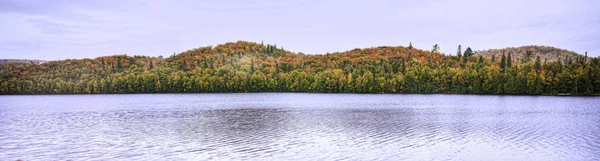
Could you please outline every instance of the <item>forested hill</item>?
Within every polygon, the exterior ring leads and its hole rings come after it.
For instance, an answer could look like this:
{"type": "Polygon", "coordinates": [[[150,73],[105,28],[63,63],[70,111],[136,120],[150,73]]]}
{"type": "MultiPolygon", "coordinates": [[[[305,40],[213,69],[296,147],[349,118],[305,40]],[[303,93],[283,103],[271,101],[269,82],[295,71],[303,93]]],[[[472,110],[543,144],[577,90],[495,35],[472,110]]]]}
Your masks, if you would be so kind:
{"type": "Polygon", "coordinates": [[[117,55],[88,59],[53,61],[42,64],[14,63],[0,65],[0,94],[87,94],[110,93],[184,93],[207,92],[333,92],[356,93],[450,93],[473,94],[507,94],[556,95],[560,94],[589,95],[600,93],[600,60],[596,58],[574,59],[565,63],[561,62],[545,62],[537,57],[531,60],[520,61],[508,54],[497,55],[494,59],[474,56],[474,52],[469,48],[460,56],[445,56],[439,53],[399,46],[378,47],[317,55],[308,55],[286,51],[280,46],[241,41],[237,42],[198,48],[173,55],[167,58],[157,57],[117,55]]]}
{"type": "Polygon", "coordinates": [[[47,62],[43,60],[34,60],[18,59],[0,59],[0,64],[13,63],[24,63],[37,64],[41,64],[47,62]]]}
{"type": "Polygon", "coordinates": [[[510,53],[514,60],[519,61],[530,61],[534,60],[539,56],[542,62],[551,62],[562,61],[562,63],[568,63],[568,61],[578,61],[578,59],[584,59],[588,53],[581,55],[572,51],[546,46],[539,46],[529,45],[531,46],[512,47],[500,49],[492,49],[480,51],[475,52],[474,56],[478,56],[482,55],[485,58],[491,59],[493,56],[498,57],[504,54],[508,54],[510,53]]]}

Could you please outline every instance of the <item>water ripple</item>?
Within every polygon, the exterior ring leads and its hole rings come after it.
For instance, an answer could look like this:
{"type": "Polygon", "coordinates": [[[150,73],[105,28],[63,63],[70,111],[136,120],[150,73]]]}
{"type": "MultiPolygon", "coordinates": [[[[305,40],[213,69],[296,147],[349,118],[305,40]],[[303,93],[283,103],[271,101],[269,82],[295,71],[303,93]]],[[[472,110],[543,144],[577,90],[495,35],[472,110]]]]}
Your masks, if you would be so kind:
{"type": "Polygon", "coordinates": [[[216,94],[212,95],[155,95],[114,97],[110,96],[95,96],[78,97],[72,105],[52,102],[57,97],[26,97],[28,102],[47,102],[40,107],[55,109],[49,111],[28,106],[0,105],[0,158],[10,160],[234,160],[598,160],[600,153],[600,109],[596,107],[600,100],[572,97],[563,98],[470,96],[404,95],[340,95],[312,94],[216,94]],[[575,106],[564,102],[579,102],[575,106]],[[56,104],[54,108],[46,104],[56,104]],[[540,104],[535,102],[553,102],[540,104]],[[82,99],[87,102],[76,102],[82,99]]]}

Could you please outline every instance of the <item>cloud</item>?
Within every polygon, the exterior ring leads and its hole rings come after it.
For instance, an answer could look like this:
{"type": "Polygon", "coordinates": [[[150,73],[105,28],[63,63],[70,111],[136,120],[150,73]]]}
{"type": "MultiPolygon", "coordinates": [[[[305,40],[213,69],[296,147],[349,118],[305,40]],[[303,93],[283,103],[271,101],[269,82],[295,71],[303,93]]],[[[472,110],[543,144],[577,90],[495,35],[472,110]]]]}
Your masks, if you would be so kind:
{"type": "Polygon", "coordinates": [[[0,3],[0,58],[48,59],[85,58],[125,53],[156,56],[167,55],[197,47],[239,40],[260,41],[282,45],[288,50],[309,53],[322,53],[348,50],[353,48],[386,45],[406,45],[411,41],[417,48],[430,49],[433,44],[439,44],[443,52],[454,54],[458,43],[476,50],[536,44],[554,46],[579,52],[590,51],[590,55],[600,56],[600,48],[597,44],[600,33],[597,29],[600,25],[599,2],[586,0],[561,0],[531,1],[509,0],[502,1],[448,0],[401,1],[383,0],[374,1],[308,0],[291,1],[279,0],[243,1],[239,0],[173,1],[113,0],[100,1],[34,0],[30,1],[6,0],[0,3]]]}

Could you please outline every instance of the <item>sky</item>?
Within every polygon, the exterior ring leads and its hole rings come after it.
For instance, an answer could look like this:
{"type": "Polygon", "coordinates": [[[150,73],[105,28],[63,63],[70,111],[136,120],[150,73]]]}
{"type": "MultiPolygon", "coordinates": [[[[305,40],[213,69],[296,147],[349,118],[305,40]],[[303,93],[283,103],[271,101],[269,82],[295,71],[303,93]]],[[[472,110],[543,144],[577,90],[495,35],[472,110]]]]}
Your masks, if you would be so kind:
{"type": "Polygon", "coordinates": [[[600,1],[594,0],[370,0],[176,0],[0,0],[0,58],[55,60],[89,58],[119,54],[159,56],[167,56],[194,48],[242,40],[275,44],[293,52],[317,54],[377,46],[407,46],[411,41],[415,48],[430,50],[434,44],[439,44],[442,52],[454,55],[459,44],[476,50],[533,45],[547,45],[570,50],[583,54],[586,50],[590,56],[600,56],[600,1]]]}

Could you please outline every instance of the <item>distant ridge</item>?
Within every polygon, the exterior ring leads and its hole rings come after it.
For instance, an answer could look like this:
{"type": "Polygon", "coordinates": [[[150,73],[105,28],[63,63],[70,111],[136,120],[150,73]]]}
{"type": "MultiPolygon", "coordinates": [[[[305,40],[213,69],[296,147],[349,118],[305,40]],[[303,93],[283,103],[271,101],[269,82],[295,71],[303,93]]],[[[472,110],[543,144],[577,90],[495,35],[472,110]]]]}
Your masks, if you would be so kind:
{"type": "Polygon", "coordinates": [[[522,61],[528,57],[530,61],[531,60],[535,60],[538,55],[541,61],[554,62],[560,60],[564,62],[567,58],[575,60],[578,57],[585,57],[585,56],[572,51],[567,50],[549,46],[545,46],[527,45],[529,46],[514,47],[510,47],[499,49],[491,49],[479,51],[475,52],[474,56],[482,56],[485,58],[491,59],[494,54],[496,58],[500,58],[503,53],[507,55],[510,53],[513,58],[513,60],[518,61],[522,61]],[[527,53],[530,52],[530,55],[527,53]]]}
{"type": "Polygon", "coordinates": [[[13,63],[20,63],[35,64],[39,64],[37,65],[42,64],[48,62],[44,60],[36,60],[20,59],[0,59],[0,64],[13,63]]]}

